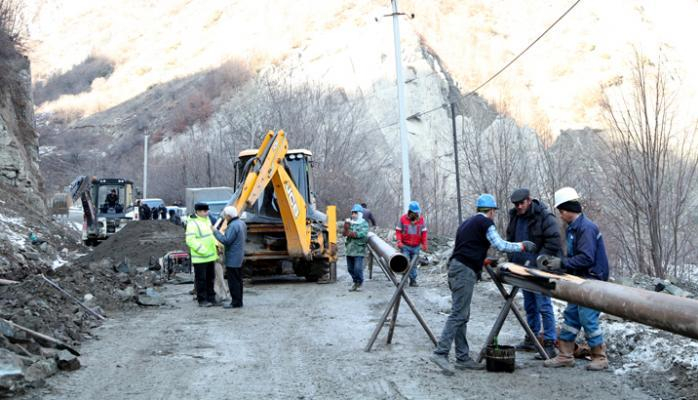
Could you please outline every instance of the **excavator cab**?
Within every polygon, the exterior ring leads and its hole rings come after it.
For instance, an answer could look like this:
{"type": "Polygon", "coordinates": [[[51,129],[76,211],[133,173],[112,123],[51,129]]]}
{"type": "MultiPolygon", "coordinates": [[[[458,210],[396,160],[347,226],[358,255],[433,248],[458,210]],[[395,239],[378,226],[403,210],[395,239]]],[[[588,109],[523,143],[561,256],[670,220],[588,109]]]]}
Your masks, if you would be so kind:
{"type": "Polygon", "coordinates": [[[96,245],[121,229],[129,221],[125,214],[133,210],[133,185],[131,181],[119,178],[89,178],[85,176],[79,176],[70,184],[70,190],[73,202],[81,201],[84,217],[82,236],[83,242],[87,245],[96,245]]]}
{"type": "MultiPolygon", "coordinates": [[[[309,219],[319,221],[325,221],[327,216],[316,211],[315,194],[311,191],[312,183],[312,152],[306,149],[288,150],[282,165],[291,177],[305,203],[309,205],[306,212],[309,219]]],[[[278,201],[275,194],[273,185],[268,185],[254,204],[246,209],[245,223],[271,222],[282,223],[278,201]]],[[[251,149],[240,152],[238,159],[235,164],[235,179],[234,190],[238,190],[244,182],[245,174],[244,168],[255,157],[257,150],[251,149]]]]}
{"type": "Polygon", "coordinates": [[[326,214],[317,210],[312,178],[312,153],[305,149],[289,150],[284,131],[274,132],[269,131],[259,149],[240,151],[235,167],[234,187],[235,193],[230,201],[240,212],[240,217],[248,227],[243,273],[248,276],[295,274],[311,281],[323,280],[331,282],[336,280],[336,212],[334,206],[328,206],[326,214]]]}

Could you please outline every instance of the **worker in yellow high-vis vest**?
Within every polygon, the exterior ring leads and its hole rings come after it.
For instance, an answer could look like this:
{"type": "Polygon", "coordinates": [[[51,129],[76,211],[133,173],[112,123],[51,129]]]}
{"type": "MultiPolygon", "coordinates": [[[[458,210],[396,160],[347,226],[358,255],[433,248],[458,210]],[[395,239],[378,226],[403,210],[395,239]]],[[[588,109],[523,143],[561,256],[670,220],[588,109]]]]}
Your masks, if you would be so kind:
{"type": "Polygon", "coordinates": [[[195,278],[195,286],[198,303],[200,307],[210,307],[217,304],[214,289],[215,271],[214,264],[218,257],[215,238],[212,231],[212,225],[208,215],[209,209],[208,204],[202,203],[195,203],[195,214],[190,217],[187,222],[186,233],[186,243],[190,250],[192,264],[194,268],[195,278]]]}

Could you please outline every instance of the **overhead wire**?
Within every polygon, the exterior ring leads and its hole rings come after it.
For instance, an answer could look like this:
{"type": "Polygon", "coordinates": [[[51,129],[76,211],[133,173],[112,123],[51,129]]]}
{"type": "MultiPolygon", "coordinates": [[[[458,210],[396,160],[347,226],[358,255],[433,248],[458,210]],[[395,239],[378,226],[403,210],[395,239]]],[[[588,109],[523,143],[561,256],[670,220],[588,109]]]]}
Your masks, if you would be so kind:
{"type": "MultiPolygon", "coordinates": [[[[511,60],[486,80],[474,89],[463,95],[462,100],[477,93],[481,89],[496,78],[514,63],[539,41],[580,3],[582,0],[576,0],[573,4],[528,45],[511,60]]],[[[408,118],[418,118],[424,115],[428,114],[446,107],[450,103],[445,103],[431,109],[413,114],[408,118]]],[[[372,130],[368,132],[375,130],[381,130],[398,124],[400,122],[395,122],[372,130]]]]}

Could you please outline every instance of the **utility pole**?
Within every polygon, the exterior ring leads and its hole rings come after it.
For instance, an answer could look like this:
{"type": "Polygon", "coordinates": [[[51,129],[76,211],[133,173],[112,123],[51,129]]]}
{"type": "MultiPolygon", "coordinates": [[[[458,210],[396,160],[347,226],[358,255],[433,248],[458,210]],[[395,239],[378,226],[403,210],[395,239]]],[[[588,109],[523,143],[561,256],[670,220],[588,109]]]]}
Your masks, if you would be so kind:
{"type": "Polygon", "coordinates": [[[462,214],[462,210],[461,191],[460,184],[459,165],[458,152],[457,139],[456,120],[455,107],[455,103],[451,103],[452,128],[453,134],[454,157],[455,161],[455,168],[456,184],[457,192],[458,214],[459,225],[463,222],[462,214]]]}
{"type": "Polygon", "coordinates": [[[399,24],[399,17],[397,0],[391,0],[393,14],[392,12],[396,68],[396,80],[398,92],[398,111],[402,161],[403,207],[403,213],[407,210],[411,197],[409,162],[409,155],[408,134],[406,124],[406,112],[404,88],[404,82],[402,70],[399,24]]]}
{"type": "Polygon", "coordinates": [[[147,198],[147,188],[148,166],[148,151],[149,135],[145,135],[144,138],[144,150],[143,173],[143,198],[147,198]]]}

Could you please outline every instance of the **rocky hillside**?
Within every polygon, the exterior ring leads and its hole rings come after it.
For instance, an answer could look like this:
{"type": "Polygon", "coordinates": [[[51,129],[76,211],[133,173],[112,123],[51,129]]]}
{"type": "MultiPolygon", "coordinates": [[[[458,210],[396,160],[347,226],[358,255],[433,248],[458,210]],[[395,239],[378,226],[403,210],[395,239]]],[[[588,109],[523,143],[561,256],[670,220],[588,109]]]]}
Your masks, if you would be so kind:
{"type": "Polygon", "coordinates": [[[16,52],[10,52],[9,57],[0,59],[0,185],[7,186],[21,195],[28,203],[30,207],[40,211],[45,211],[45,206],[40,192],[43,186],[43,181],[39,171],[38,136],[34,128],[34,110],[31,95],[31,80],[29,59],[16,52]]]}
{"type": "MultiPolygon", "coordinates": [[[[113,63],[113,72],[94,77],[87,91],[70,93],[42,104],[39,111],[75,110],[87,115],[109,108],[133,98],[153,85],[215,68],[230,58],[245,58],[254,72],[271,65],[297,65],[311,72],[315,81],[328,81],[346,89],[382,89],[381,76],[392,82],[392,36],[388,1],[355,2],[349,1],[260,1],[242,0],[205,4],[183,0],[165,2],[111,1],[96,3],[76,1],[32,0],[24,2],[33,42],[31,56],[35,81],[41,82],[67,72],[92,56],[104,57],[113,63]],[[92,32],[92,26],[100,26],[99,32],[92,32]]],[[[628,81],[628,64],[635,48],[653,59],[666,58],[673,75],[682,83],[681,102],[688,104],[698,93],[698,58],[694,55],[692,39],[698,32],[694,22],[698,17],[698,3],[693,0],[678,0],[669,8],[659,2],[630,1],[606,3],[583,1],[542,40],[508,70],[480,92],[492,103],[506,103],[508,111],[523,125],[550,127],[555,136],[562,129],[599,128],[602,123],[599,114],[600,87],[628,81]]],[[[403,19],[403,55],[407,64],[416,59],[411,49],[412,33],[439,58],[456,83],[465,93],[484,81],[533,40],[571,5],[550,0],[517,1],[497,0],[415,2],[408,0],[400,1],[402,11],[415,14],[415,19],[403,19]]],[[[417,65],[405,65],[409,83],[438,90],[417,65]]],[[[410,114],[434,108],[430,98],[412,93],[410,114]]]]}

